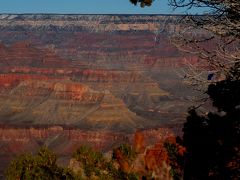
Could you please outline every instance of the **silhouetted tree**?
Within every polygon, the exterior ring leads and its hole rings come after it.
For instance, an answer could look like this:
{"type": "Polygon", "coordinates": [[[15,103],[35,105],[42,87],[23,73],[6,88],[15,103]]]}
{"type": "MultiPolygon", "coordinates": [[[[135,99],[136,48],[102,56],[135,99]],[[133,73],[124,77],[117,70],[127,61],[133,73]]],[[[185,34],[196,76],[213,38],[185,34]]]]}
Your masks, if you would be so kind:
{"type": "Polygon", "coordinates": [[[139,3],[141,7],[150,6],[151,6],[154,0],[130,0],[131,3],[135,5],[137,5],[139,3]]]}
{"type": "Polygon", "coordinates": [[[198,114],[195,109],[190,109],[188,117],[183,129],[184,134],[183,137],[183,144],[187,150],[185,157],[184,179],[197,179],[201,180],[210,179],[238,179],[240,176],[239,170],[240,166],[240,153],[239,155],[240,144],[240,78],[239,74],[240,72],[238,63],[232,69],[225,80],[209,85],[207,92],[211,99],[214,107],[216,107],[217,111],[208,113],[207,116],[199,115],[198,114]]]}
{"type": "MultiPolygon", "coordinates": [[[[195,107],[191,108],[183,129],[183,144],[187,150],[184,156],[184,164],[183,169],[184,179],[189,180],[200,180],[215,179],[219,180],[232,179],[239,179],[240,175],[240,133],[240,64],[239,66],[240,58],[240,0],[170,0],[171,4],[176,8],[180,7],[189,8],[195,8],[208,7],[209,13],[202,16],[186,16],[183,25],[186,29],[178,34],[173,41],[181,50],[197,54],[201,61],[207,60],[209,68],[215,72],[223,73],[225,78],[212,82],[207,86],[207,93],[212,101],[215,111],[211,111],[204,115],[200,115],[198,111],[195,107]],[[211,42],[211,47],[207,46],[211,42]]],[[[193,82],[194,79],[199,80],[200,73],[195,73],[196,76],[189,74],[192,84],[199,85],[198,83],[193,82]]],[[[174,155],[173,151],[170,155],[174,155]]]]}

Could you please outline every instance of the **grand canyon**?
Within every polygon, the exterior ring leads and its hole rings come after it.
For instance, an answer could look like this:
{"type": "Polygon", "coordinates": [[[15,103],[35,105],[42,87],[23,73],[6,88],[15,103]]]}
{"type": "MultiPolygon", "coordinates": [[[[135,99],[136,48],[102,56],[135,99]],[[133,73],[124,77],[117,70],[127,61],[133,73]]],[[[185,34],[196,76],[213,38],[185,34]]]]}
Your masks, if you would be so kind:
{"type": "Polygon", "coordinates": [[[133,141],[134,134],[137,130],[142,132],[146,140],[147,144],[156,143],[171,135],[181,135],[181,126],[185,119],[187,110],[192,103],[191,99],[194,93],[182,80],[179,74],[186,64],[199,62],[197,58],[180,52],[171,42],[170,38],[172,33],[179,31],[178,16],[146,15],[70,15],[38,14],[14,15],[2,14],[0,18],[0,157],[1,164],[0,169],[1,174],[11,159],[23,152],[35,152],[44,145],[55,151],[59,156],[62,164],[67,164],[72,152],[82,144],[88,144],[106,152],[120,144],[133,141]]]}

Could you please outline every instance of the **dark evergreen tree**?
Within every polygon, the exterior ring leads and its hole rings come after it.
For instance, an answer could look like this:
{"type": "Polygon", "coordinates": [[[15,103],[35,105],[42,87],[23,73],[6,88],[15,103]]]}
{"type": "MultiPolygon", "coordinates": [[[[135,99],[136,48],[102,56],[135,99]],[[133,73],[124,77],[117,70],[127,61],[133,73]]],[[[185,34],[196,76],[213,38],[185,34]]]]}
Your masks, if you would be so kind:
{"type": "Polygon", "coordinates": [[[239,179],[240,175],[240,150],[240,85],[239,66],[235,65],[225,80],[209,85],[207,93],[212,101],[213,106],[217,109],[215,112],[209,112],[207,116],[199,115],[198,114],[195,109],[191,109],[187,118],[187,122],[184,124],[183,133],[184,131],[183,140],[183,144],[186,148],[187,152],[185,155],[184,179],[204,180],[209,179],[216,179],[220,180],[231,179],[239,179]]]}

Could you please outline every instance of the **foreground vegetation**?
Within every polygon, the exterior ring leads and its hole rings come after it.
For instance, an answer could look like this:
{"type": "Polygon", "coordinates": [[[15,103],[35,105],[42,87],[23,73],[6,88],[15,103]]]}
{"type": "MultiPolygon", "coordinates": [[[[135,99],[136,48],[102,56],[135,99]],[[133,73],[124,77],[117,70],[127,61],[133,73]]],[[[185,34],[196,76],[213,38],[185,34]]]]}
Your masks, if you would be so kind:
{"type": "Polygon", "coordinates": [[[77,151],[73,153],[72,158],[72,166],[70,163],[70,167],[61,167],[56,163],[57,157],[55,153],[45,147],[41,148],[36,155],[33,155],[28,153],[21,155],[11,162],[5,173],[6,179],[10,180],[21,179],[21,180],[36,179],[56,180],[61,179],[71,180],[78,179],[100,179],[111,180],[118,179],[135,180],[139,178],[136,173],[129,171],[129,165],[126,166],[126,162],[131,161],[133,157],[134,152],[131,147],[127,145],[123,145],[113,151],[113,155],[111,159],[107,159],[101,152],[94,150],[90,147],[85,145],[80,147],[77,151]],[[125,163],[121,163],[125,161],[125,163]]]}
{"type": "Polygon", "coordinates": [[[27,153],[19,156],[16,160],[13,160],[7,169],[5,173],[7,179],[12,180],[19,179],[23,180],[24,179],[44,179],[48,180],[53,179],[76,179],[74,174],[73,173],[71,169],[65,168],[60,167],[56,164],[57,158],[56,154],[49,150],[49,149],[42,147],[35,156],[31,154],[27,153]]]}

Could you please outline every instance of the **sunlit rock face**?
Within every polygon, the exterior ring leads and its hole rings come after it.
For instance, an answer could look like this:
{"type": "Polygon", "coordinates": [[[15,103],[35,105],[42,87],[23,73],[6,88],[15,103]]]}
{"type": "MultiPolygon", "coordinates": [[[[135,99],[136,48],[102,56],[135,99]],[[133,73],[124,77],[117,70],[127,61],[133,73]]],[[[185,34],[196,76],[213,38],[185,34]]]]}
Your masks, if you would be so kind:
{"type": "Polygon", "coordinates": [[[186,111],[190,104],[189,99],[192,94],[190,88],[183,84],[181,79],[178,75],[187,63],[197,63],[198,59],[180,52],[171,44],[168,36],[179,31],[178,16],[137,15],[0,15],[0,124],[5,127],[1,129],[0,140],[1,149],[4,149],[0,159],[6,158],[6,154],[15,153],[14,148],[22,152],[35,150],[44,144],[57,151],[65,150],[59,154],[68,155],[80,144],[86,140],[89,144],[96,145],[100,149],[110,149],[120,142],[128,142],[128,135],[139,129],[144,129],[147,135],[153,133],[154,135],[147,139],[151,143],[158,136],[152,128],[179,126],[184,119],[186,111]],[[74,130],[66,130],[66,128],[74,128],[74,130]],[[88,131],[85,136],[82,131],[88,131]],[[37,127],[41,129],[33,129],[37,127]]]}

